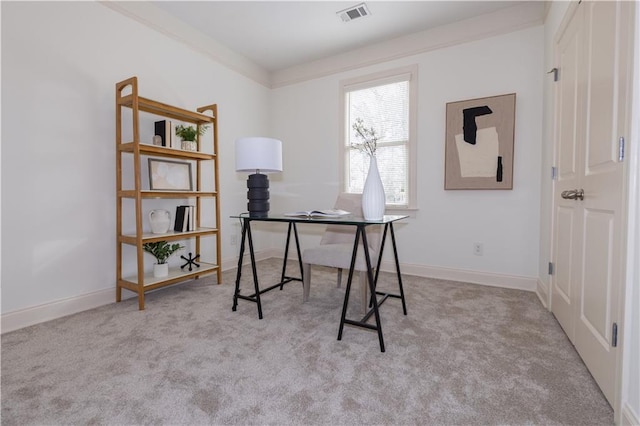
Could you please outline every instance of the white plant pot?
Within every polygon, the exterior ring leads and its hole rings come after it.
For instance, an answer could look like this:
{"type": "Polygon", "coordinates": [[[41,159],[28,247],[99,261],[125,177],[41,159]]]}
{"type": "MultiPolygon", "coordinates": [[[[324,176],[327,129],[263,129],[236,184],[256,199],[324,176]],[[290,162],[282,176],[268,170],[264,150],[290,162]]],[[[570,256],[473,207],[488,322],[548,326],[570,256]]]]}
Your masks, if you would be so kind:
{"type": "Polygon", "coordinates": [[[153,267],[153,275],[155,278],[159,278],[168,277],[169,267],[168,263],[160,264],[155,263],[153,267]]]}
{"type": "Polygon", "coordinates": [[[362,195],[362,207],[363,215],[365,220],[382,220],[385,210],[386,199],[383,186],[377,165],[377,160],[375,156],[370,156],[370,164],[368,173],[365,182],[362,195]]]}
{"type": "Polygon", "coordinates": [[[197,149],[197,143],[194,141],[184,141],[184,139],[181,143],[181,146],[182,150],[191,151],[196,151],[197,149]]]}

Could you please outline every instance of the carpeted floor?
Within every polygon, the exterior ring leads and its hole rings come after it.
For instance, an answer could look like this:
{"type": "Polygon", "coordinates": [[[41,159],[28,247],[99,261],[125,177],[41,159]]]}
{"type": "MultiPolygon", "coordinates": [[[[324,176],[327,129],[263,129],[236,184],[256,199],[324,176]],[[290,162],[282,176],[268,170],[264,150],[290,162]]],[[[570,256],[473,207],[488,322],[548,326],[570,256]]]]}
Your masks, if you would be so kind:
{"type": "MultiPolygon", "coordinates": [[[[134,298],[2,335],[2,425],[115,424],[149,424],[392,425],[555,425],[613,425],[613,412],[552,315],[543,308],[534,293],[407,276],[403,277],[409,316],[403,316],[399,299],[389,299],[381,309],[386,352],[380,353],[376,332],[345,326],[342,342],[336,340],[344,289],[335,287],[335,272],[325,268],[314,268],[310,301],[302,305],[302,286],[298,281],[263,295],[263,319],[258,321],[255,303],[240,300],[237,312],[231,310],[235,271],[224,272],[224,286],[205,279],[148,293],[145,311],[139,311],[134,298]]],[[[277,280],[281,265],[276,259],[260,262],[258,268],[264,286],[277,280]]],[[[381,286],[395,284],[393,274],[383,274],[381,286]]],[[[250,275],[245,268],[243,286],[249,294],[250,275]]]]}

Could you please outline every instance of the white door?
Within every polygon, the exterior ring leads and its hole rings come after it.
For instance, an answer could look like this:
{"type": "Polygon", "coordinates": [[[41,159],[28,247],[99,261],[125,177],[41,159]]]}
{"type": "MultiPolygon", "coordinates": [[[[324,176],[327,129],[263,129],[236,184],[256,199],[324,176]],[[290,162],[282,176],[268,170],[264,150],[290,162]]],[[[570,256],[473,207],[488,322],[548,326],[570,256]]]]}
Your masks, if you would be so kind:
{"type": "Polygon", "coordinates": [[[556,273],[552,281],[552,310],[610,403],[615,406],[617,359],[613,324],[619,324],[620,292],[622,287],[624,260],[623,252],[625,221],[624,161],[620,156],[620,138],[627,134],[629,78],[629,43],[633,2],[586,1],[581,3],[557,46],[560,74],[558,89],[557,161],[558,173],[554,191],[554,261],[556,273]]]}

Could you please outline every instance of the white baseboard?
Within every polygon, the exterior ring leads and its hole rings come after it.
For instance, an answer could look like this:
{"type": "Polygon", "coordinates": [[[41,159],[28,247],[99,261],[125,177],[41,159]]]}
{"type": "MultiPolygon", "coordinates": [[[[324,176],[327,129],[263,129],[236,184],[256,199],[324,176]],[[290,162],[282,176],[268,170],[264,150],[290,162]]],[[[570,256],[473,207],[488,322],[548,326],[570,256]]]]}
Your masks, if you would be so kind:
{"type": "MultiPolygon", "coordinates": [[[[115,302],[115,288],[91,293],[23,309],[0,315],[0,326],[1,334],[29,326],[69,315],[115,302]]],[[[429,278],[443,279],[484,285],[532,291],[536,290],[537,278],[507,275],[420,265],[408,264],[401,264],[401,270],[403,274],[412,275],[429,278]]],[[[266,249],[255,253],[256,260],[259,261],[271,258],[282,258],[282,252],[278,249],[266,249]]],[[[236,268],[238,262],[237,257],[222,261],[222,271],[236,268]]],[[[383,262],[380,268],[384,271],[396,271],[393,262],[383,262]]],[[[248,265],[251,259],[246,254],[243,258],[243,265],[248,265]]],[[[298,259],[290,258],[294,261],[298,259]]],[[[132,292],[131,296],[135,297],[132,292]]]]}
{"type": "MultiPolygon", "coordinates": [[[[278,257],[273,254],[278,251],[274,249],[265,249],[267,250],[256,251],[254,255],[255,255],[256,261],[266,260],[272,257],[278,257]]],[[[238,257],[236,256],[235,258],[222,261],[222,270],[224,271],[238,267],[238,257]]],[[[243,265],[247,265],[250,264],[250,255],[246,252],[243,257],[243,265]]],[[[279,257],[282,258],[282,256],[279,257]]]]}
{"type": "MultiPolygon", "coordinates": [[[[534,277],[526,277],[502,274],[489,273],[476,271],[411,264],[407,263],[401,263],[400,268],[403,275],[410,275],[422,277],[449,280],[498,287],[524,290],[529,291],[535,291],[537,285],[538,279],[534,277]]],[[[381,265],[381,270],[387,272],[395,272],[395,264],[390,261],[383,261],[381,265]]],[[[277,249],[272,249],[270,257],[273,257],[282,259],[282,252],[277,249]]],[[[289,257],[289,261],[297,261],[295,255],[289,257]]]]}
{"type": "MultiPolygon", "coordinates": [[[[0,316],[0,333],[7,333],[22,328],[59,318],[115,302],[115,288],[90,293],[39,305],[5,313],[0,316]]],[[[237,257],[234,259],[229,259],[222,262],[222,271],[237,268],[237,257]]],[[[256,252],[255,255],[258,261],[273,257],[270,250],[256,252]]],[[[123,299],[131,297],[135,297],[135,293],[129,293],[126,289],[123,293],[123,299]]],[[[248,255],[243,258],[243,264],[249,264],[250,259],[248,255]]]]}
{"type": "MultiPolygon", "coordinates": [[[[433,266],[418,265],[405,263],[400,265],[402,274],[413,275],[422,277],[449,280],[496,287],[516,289],[530,291],[535,291],[537,282],[537,278],[533,277],[527,277],[503,274],[490,273],[477,271],[448,268],[433,266]]],[[[395,271],[395,265],[390,262],[384,262],[381,266],[382,270],[387,271],[395,271]]]]}
{"type": "Polygon", "coordinates": [[[633,408],[626,403],[624,403],[622,409],[620,423],[621,426],[640,426],[640,415],[634,412],[633,408]]]}
{"type": "Polygon", "coordinates": [[[22,328],[87,310],[111,303],[115,302],[115,288],[111,289],[103,290],[39,305],[3,314],[0,318],[0,329],[2,334],[22,328]]]}

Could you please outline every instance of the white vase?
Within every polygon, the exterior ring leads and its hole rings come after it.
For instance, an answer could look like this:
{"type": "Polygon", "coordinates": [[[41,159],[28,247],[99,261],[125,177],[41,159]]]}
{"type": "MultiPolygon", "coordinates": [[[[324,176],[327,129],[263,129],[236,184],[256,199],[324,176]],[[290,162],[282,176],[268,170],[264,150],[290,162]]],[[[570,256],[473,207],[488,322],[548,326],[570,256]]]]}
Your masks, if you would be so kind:
{"type": "Polygon", "coordinates": [[[363,215],[365,220],[381,220],[384,216],[386,200],[383,186],[377,166],[377,160],[375,156],[370,156],[370,164],[368,174],[364,186],[362,196],[362,207],[363,215]]]}
{"type": "Polygon", "coordinates": [[[168,263],[160,264],[155,263],[153,267],[153,276],[156,278],[162,278],[168,276],[168,263]]]}
{"type": "Polygon", "coordinates": [[[153,234],[161,234],[165,233],[169,230],[170,226],[170,213],[166,210],[152,210],[149,214],[149,219],[151,230],[153,234]]]}

